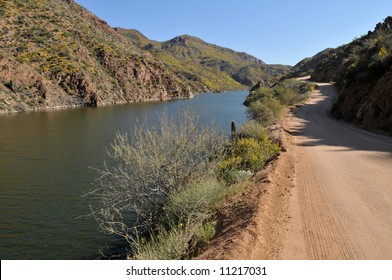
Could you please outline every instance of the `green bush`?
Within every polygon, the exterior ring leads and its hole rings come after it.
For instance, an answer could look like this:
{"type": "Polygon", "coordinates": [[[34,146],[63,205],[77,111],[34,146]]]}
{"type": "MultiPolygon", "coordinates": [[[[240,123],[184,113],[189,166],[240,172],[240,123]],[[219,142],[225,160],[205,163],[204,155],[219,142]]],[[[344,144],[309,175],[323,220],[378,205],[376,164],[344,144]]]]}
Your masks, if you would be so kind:
{"type": "Polygon", "coordinates": [[[200,221],[204,221],[212,216],[212,215],[223,199],[225,194],[226,188],[215,179],[207,179],[195,183],[191,183],[190,185],[176,193],[173,193],[170,197],[165,210],[168,216],[169,221],[179,224],[186,225],[200,221]]]}
{"type": "Polygon", "coordinates": [[[287,106],[289,106],[297,103],[301,101],[302,100],[302,96],[297,93],[294,89],[290,88],[279,88],[277,91],[278,98],[281,102],[283,104],[287,106]]]}
{"type": "Polygon", "coordinates": [[[251,120],[249,121],[248,121],[242,125],[240,133],[240,136],[244,138],[253,138],[261,140],[268,136],[266,132],[266,130],[260,123],[255,120],[251,120]]]}
{"type": "Polygon", "coordinates": [[[265,163],[278,151],[278,148],[276,147],[268,141],[267,142],[263,141],[258,141],[252,138],[245,138],[239,140],[234,149],[234,154],[242,158],[241,163],[241,167],[247,170],[255,171],[259,170],[264,167],[265,163]]]}
{"type": "Polygon", "coordinates": [[[213,238],[216,232],[215,228],[213,224],[209,222],[207,222],[198,227],[195,233],[195,241],[199,243],[204,244],[208,242],[209,240],[213,238]]]}
{"type": "Polygon", "coordinates": [[[298,103],[308,96],[307,94],[315,88],[315,84],[299,81],[295,79],[288,79],[279,83],[274,89],[275,96],[282,104],[286,106],[290,106],[298,103]]]}
{"type": "Polygon", "coordinates": [[[153,259],[159,260],[182,259],[190,256],[192,249],[198,245],[206,243],[215,233],[215,229],[209,221],[217,209],[227,193],[228,189],[214,179],[207,179],[201,182],[191,184],[177,193],[173,193],[169,199],[169,201],[161,214],[161,223],[148,239],[138,239],[133,245],[134,250],[133,259],[153,259]]]}
{"type": "Polygon", "coordinates": [[[244,105],[248,106],[252,103],[260,99],[267,97],[272,97],[274,96],[274,92],[272,88],[268,87],[261,87],[255,91],[250,93],[247,97],[244,103],[244,105]]]}
{"type": "Polygon", "coordinates": [[[284,108],[278,100],[272,97],[266,97],[253,102],[252,102],[248,108],[248,111],[252,119],[256,120],[258,122],[265,127],[267,127],[271,125],[275,122],[281,117],[283,112],[283,108],[284,108]]]}
{"type": "Polygon", "coordinates": [[[314,84],[302,82],[294,79],[288,79],[278,83],[273,87],[262,87],[254,92],[250,93],[244,104],[248,106],[248,110],[250,117],[260,123],[262,126],[267,127],[271,125],[281,117],[284,107],[293,105],[298,103],[305,99],[310,91],[314,90],[315,86],[314,84]]]}
{"type": "Polygon", "coordinates": [[[239,159],[238,163],[233,164],[232,166],[230,160],[226,160],[224,166],[223,164],[221,165],[222,169],[225,172],[221,173],[223,174],[222,178],[227,184],[231,186],[231,185],[241,183],[246,181],[250,179],[253,175],[253,173],[249,171],[239,170],[235,169],[231,169],[235,166],[240,165],[240,158],[237,159],[239,159]]]}
{"type": "Polygon", "coordinates": [[[258,139],[252,138],[242,138],[238,140],[232,149],[231,153],[226,160],[222,161],[219,165],[221,170],[224,175],[229,174],[234,170],[248,170],[253,172],[262,169],[268,161],[280,151],[280,149],[278,145],[272,143],[267,134],[266,133],[258,139]]]}
{"type": "Polygon", "coordinates": [[[133,254],[128,256],[129,259],[140,260],[179,260],[185,258],[188,253],[189,244],[191,241],[194,232],[189,229],[182,227],[173,227],[169,230],[162,228],[155,234],[151,234],[149,240],[143,239],[139,242],[138,241],[138,246],[134,248],[133,254]]]}

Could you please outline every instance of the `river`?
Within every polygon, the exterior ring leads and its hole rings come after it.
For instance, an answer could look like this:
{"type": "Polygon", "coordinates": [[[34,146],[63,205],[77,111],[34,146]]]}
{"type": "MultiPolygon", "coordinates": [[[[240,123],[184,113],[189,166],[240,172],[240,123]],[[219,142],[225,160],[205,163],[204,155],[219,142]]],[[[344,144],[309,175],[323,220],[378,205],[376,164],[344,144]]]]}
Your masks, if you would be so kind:
{"type": "Polygon", "coordinates": [[[72,109],[56,111],[36,112],[0,116],[0,259],[93,259],[99,257],[99,251],[113,246],[113,238],[105,235],[99,231],[97,224],[89,214],[89,199],[82,195],[90,190],[97,175],[93,168],[100,168],[103,164],[105,147],[109,147],[117,131],[130,132],[137,121],[150,125],[154,123],[164,114],[173,117],[185,110],[198,114],[203,124],[213,122],[229,134],[231,121],[236,121],[239,126],[246,120],[246,107],[242,105],[247,94],[246,90],[219,94],[205,93],[196,95],[193,99],[162,102],[129,104],[94,108],[72,109]]]}

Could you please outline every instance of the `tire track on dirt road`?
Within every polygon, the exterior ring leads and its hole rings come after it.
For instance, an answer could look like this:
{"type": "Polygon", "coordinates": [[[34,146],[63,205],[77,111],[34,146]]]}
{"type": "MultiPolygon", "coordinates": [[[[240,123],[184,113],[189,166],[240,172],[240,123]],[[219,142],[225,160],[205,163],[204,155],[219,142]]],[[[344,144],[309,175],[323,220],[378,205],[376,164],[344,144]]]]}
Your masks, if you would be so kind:
{"type": "Polygon", "coordinates": [[[315,92],[307,103],[293,114],[292,118],[287,123],[287,130],[291,132],[294,145],[293,152],[296,158],[295,185],[290,206],[290,214],[292,220],[289,226],[282,256],[283,259],[392,259],[392,138],[367,132],[337,121],[327,116],[336,94],[334,86],[329,84],[319,84],[319,90],[315,92]]]}

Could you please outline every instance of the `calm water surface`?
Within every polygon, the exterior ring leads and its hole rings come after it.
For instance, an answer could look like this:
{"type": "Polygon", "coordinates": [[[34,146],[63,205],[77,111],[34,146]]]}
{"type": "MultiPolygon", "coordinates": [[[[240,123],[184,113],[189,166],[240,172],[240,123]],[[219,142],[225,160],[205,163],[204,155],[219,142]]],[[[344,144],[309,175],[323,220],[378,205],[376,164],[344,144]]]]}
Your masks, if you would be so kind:
{"type": "Polygon", "coordinates": [[[97,174],[92,168],[101,168],[104,158],[104,150],[113,140],[117,131],[129,132],[137,121],[152,124],[163,114],[174,117],[182,111],[187,110],[200,114],[202,121],[214,121],[223,129],[229,133],[232,119],[241,125],[246,120],[246,107],[242,105],[247,93],[241,91],[221,94],[198,94],[194,99],[152,103],[131,104],[98,108],[74,109],[60,111],[40,112],[0,116],[0,259],[87,259],[96,258],[100,249],[112,246],[113,240],[99,231],[96,223],[89,215],[89,199],[83,196],[91,187],[97,174]]]}

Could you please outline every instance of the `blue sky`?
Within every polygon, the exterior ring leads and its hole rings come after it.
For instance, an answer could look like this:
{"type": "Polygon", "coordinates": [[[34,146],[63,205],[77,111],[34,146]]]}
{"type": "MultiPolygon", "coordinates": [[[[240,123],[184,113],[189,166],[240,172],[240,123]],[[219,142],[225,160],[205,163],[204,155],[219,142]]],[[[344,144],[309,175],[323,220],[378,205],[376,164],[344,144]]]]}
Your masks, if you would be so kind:
{"type": "Polygon", "coordinates": [[[186,34],[198,37],[208,42],[233,49],[237,51],[243,51],[255,56],[270,64],[283,64],[294,65],[302,59],[311,56],[328,47],[335,47],[349,42],[373,29],[377,23],[385,19],[388,15],[392,15],[392,0],[300,0],[296,1],[284,0],[186,0],[109,0],[75,0],[80,4],[106,21],[113,27],[120,27],[137,29],[150,39],[160,41],[166,41],[176,36],[186,34]]]}

